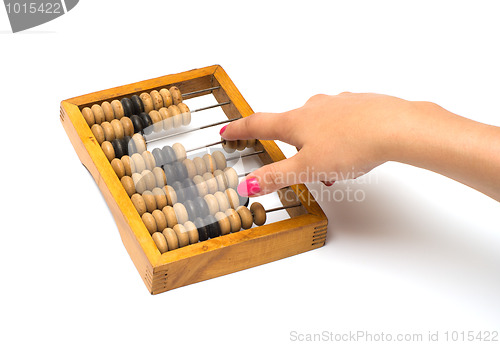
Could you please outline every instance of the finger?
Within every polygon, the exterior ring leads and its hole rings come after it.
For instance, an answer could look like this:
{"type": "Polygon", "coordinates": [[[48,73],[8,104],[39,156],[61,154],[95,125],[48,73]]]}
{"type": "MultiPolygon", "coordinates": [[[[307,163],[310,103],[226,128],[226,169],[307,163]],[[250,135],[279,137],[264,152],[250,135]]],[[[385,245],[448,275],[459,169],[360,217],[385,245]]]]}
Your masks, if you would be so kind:
{"type": "Polygon", "coordinates": [[[256,113],[249,116],[233,122],[225,126],[221,129],[220,134],[224,139],[230,140],[245,139],[280,140],[286,142],[290,133],[289,129],[291,121],[286,119],[286,113],[256,113]]]}
{"type": "Polygon", "coordinates": [[[293,157],[270,164],[264,166],[247,175],[245,179],[241,181],[237,188],[238,192],[241,196],[248,196],[252,197],[267,194],[288,186],[300,183],[309,182],[309,172],[306,165],[299,152],[293,157]]]}

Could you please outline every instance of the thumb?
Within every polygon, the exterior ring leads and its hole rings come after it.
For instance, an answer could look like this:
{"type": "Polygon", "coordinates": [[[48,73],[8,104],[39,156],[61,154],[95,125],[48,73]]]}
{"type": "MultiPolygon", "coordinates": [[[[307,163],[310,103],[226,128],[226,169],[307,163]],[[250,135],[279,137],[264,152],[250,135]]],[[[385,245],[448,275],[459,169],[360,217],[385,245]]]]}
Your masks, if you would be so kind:
{"type": "Polygon", "coordinates": [[[242,196],[250,196],[248,197],[258,196],[270,193],[291,185],[308,182],[309,174],[306,163],[302,156],[301,152],[300,152],[290,158],[286,159],[270,164],[265,165],[246,176],[245,179],[240,182],[237,188],[238,193],[242,196]]]}
{"type": "Polygon", "coordinates": [[[246,117],[232,122],[221,129],[220,134],[223,139],[232,140],[244,139],[279,140],[286,142],[290,132],[290,121],[286,119],[286,113],[256,113],[246,117]]]}

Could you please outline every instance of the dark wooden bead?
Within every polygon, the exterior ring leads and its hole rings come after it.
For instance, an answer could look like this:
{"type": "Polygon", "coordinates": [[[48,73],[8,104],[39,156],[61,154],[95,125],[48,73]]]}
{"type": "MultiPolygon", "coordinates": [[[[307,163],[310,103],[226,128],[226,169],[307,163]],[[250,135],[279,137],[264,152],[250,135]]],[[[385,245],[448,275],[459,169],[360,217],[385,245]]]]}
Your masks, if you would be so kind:
{"type": "Polygon", "coordinates": [[[191,220],[195,219],[200,216],[197,211],[195,203],[191,199],[190,201],[189,199],[184,202],[184,205],[187,211],[189,219],[191,220]]]}
{"type": "Polygon", "coordinates": [[[130,136],[124,136],[122,140],[125,148],[124,155],[126,155],[130,156],[138,151],[137,150],[137,149],[134,142],[130,136]]]}
{"type": "Polygon", "coordinates": [[[152,154],[155,160],[155,163],[157,167],[161,167],[165,164],[165,160],[162,152],[161,149],[157,148],[155,148],[154,150],[153,148],[152,154]]]}
{"type": "Polygon", "coordinates": [[[204,198],[202,198],[198,196],[194,199],[194,203],[196,208],[197,209],[200,216],[200,217],[204,218],[210,215],[210,211],[208,207],[208,205],[204,198]]]}
{"type": "Polygon", "coordinates": [[[145,111],[143,103],[139,96],[135,95],[134,95],[130,97],[130,99],[133,105],[134,113],[135,114],[139,114],[145,111]]]}
{"type": "Polygon", "coordinates": [[[219,224],[214,216],[210,215],[208,215],[208,216],[204,218],[205,227],[206,227],[209,238],[213,238],[221,236],[221,230],[219,224]]]}
{"type": "Polygon", "coordinates": [[[178,182],[178,180],[175,171],[172,166],[167,164],[163,166],[163,169],[165,173],[168,185],[172,185],[173,187],[174,182],[178,182]]]}
{"type": "Polygon", "coordinates": [[[162,149],[164,156],[166,160],[164,164],[171,164],[177,160],[177,158],[174,151],[171,146],[165,145],[162,149]]]}
{"type": "Polygon", "coordinates": [[[111,143],[115,152],[115,158],[117,158],[119,159],[125,154],[126,150],[121,139],[113,139],[111,143]]]}
{"type": "Polygon", "coordinates": [[[146,134],[151,134],[153,131],[153,126],[152,128],[153,123],[151,118],[147,113],[143,112],[139,114],[139,116],[141,119],[143,127],[143,132],[146,134]]]}
{"type": "Polygon", "coordinates": [[[188,173],[186,168],[185,165],[177,161],[175,161],[172,165],[175,170],[176,173],[179,181],[183,181],[188,178],[188,173]]]}
{"type": "Polygon", "coordinates": [[[125,116],[129,117],[133,115],[134,115],[134,111],[133,104],[130,98],[125,97],[120,100],[124,111],[125,116]]]}
{"type": "Polygon", "coordinates": [[[138,115],[131,115],[130,118],[134,127],[134,133],[140,133],[143,129],[143,123],[141,119],[138,115]]]}
{"type": "Polygon", "coordinates": [[[193,223],[194,223],[198,231],[200,241],[204,241],[208,239],[208,235],[207,230],[202,219],[200,218],[196,218],[193,223]]]}

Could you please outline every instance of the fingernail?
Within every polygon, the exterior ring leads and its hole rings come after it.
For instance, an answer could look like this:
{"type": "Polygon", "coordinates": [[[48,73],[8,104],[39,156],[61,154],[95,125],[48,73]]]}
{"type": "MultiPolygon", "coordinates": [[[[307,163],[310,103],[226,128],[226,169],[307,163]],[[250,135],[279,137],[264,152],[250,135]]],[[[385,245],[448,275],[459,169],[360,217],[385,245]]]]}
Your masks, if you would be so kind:
{"type": "Polygon", "coordinates": [[[251,196],[257,194],[261,190],[258,182],[256,178],[252,177],[243,181],[238,185],[237,190],[240,196],[251,196]]]}
{"type": "Polygon", "coordinates": [[[228,125],[225,125],[225,126],[221,128],[220,133],[221,136],[223,133],[226,129],[228,125]]]}
{"type": "Polygon", "coordinates": [[[321,181],[324,185],[328,187],[333,185],[335,182],[336,181],[321,181]]]}

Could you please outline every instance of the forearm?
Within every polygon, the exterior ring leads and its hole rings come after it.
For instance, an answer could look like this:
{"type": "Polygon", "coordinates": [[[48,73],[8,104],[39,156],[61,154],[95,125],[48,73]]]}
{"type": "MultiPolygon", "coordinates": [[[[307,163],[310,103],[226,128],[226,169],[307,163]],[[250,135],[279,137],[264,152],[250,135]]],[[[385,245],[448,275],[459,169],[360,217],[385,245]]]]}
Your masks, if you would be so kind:
{"type": "Polygon", "coordinates": [[[500,128],[476,122],[454,114],[432,103],[415,102],[414,104],[417,112],[411,116],[407,116],[401,131],[394,134],[394,147],[393,156],[389,159],[431,170],[467,185],[499,201],[500,201],[500,128]]]}

